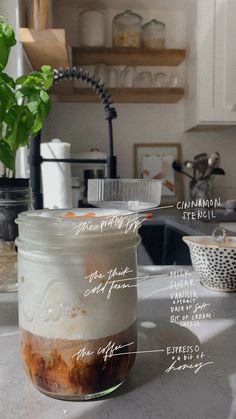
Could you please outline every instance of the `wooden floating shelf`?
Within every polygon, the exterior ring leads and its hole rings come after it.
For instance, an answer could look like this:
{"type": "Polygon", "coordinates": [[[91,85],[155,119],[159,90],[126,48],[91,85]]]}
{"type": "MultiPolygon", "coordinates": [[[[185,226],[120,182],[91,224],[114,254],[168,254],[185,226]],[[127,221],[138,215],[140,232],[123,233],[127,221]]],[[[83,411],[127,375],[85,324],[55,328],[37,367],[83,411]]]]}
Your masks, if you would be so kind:
{"type": "MultiPolygon", "coordinates": [[[[183,49],[159,49],[155,50],[140,48],[72,48],[72,61],[74,66],[103,64],[112,65],[157,66],[176,66],[180,64],[185,57],[186,51],[183,49]]],[[[49,64],[55,68],[68,66],[70,63],[70,51],[66,43],[65,31],[62,29],[51,29],[38,31],[27,28],[20,28],[20,38],[26,52],[33,68],[37,70],[44,64],[49,64]]],[[[109,90],[115,103],[176,103],[184,96],[184,88],[111,88],[109,90]]],[[[51,91],[51,97],[54,102],[71,103],[88,102],[86,103],[99,102],[99,99],[92,89],[88,88],[82,88],[74,89],[73,82],[69,80],[64,83],[53,87],[51,91]]]]}
{"type": "Polygon", "coordinates": [[[72,61],[75,66],[86,65],[106,64],[107,65],[121,65],[144,66],[177,66],[184,60],[186,53],[185,49],[149,49],[139,48],[141,49],[133,48],[72,48],[72,61]]]}
{"type": "MultiPolygon", "coordinates": [[[[115,103],[176,103],[183,97],[184,93],[184,88],[110,88],[109,91],[115,103]]],[[[77,88],[79,89],[74,89],[73,93],[63,94],[56,94],[52,93],[51,98],[53,102],[70,103],[78,103],[82,102],[84,103],[99,102],[99,98],[92,89],[86,88],[77,88]]]]}
{"type": "Polygon", "coordinates": [[[33,68],[37,70],[45,63],[50,65],[55,68],[68,66],[71,62],[75,66],[104,64],[113,66],[118,65],[145,66],[177,66],[184,60],[186,53],[186,49],[157,49],[131,48],[81,48],[75,47],[71,48],[67,46],[66,41],[65,29],[49,29],[40,31],[27,28],[20,28],[20,39],[33,68]]]}

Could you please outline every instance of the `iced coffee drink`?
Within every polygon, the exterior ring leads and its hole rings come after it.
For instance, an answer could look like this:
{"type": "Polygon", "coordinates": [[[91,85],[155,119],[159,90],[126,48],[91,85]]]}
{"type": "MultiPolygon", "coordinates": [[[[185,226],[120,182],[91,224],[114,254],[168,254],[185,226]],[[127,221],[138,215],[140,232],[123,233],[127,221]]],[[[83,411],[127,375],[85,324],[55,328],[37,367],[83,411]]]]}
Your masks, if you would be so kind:
{"type": "Polygon", "coordinates": [[[23,213],[18,217],[19,237],[17,241],[19,256],[18,266],[19,284],[19,313],[21,354],[25,370],[36,387],[41,391],[51,396],[64,399],[87,399],[101,396],[114,390],[126,379],[134,363],[137,346],[136,327],[137,316],[136,309],[137,292],[136,275],[136,248],[138,241],[138,232],[126,213],[97,209],[91,213],[85,210],[63,212],[59,210],[47,210],[23,213]]]}

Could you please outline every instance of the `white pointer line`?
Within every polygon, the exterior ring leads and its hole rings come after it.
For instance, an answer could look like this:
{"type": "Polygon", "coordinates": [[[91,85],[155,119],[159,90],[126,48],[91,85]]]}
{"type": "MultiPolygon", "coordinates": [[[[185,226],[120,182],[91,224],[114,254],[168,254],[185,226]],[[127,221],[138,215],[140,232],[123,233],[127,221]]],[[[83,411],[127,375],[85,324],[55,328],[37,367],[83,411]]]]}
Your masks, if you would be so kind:
{"type": "Polygon", "coordinates": [[[139,210],[131,210],[132,212],[132,214],[137,214],[141,213],[141,215],[144,214],[145,216],[145,212],[148,211],[158,210],[171,208],[175,208],[175,205],[170,205],[166,206],[163,206],[143,208],[139,210]]]}
{"type": "MultiPolygon", "coordinates": [[[[110,284],[115,283],[113,282],[118,282],[137,280],[142,280],[150,278],[165,276],[167,274],[155,274],[157,275],[152,275],[140,277],[141,276],[131,278],[127,278],[114,280],[107,280],[107,283],[110,284]]],[[[86,279],[88,278],[83,278],[86,279]]],[[[91,282],[92,284],[92,281],[91,282]]]]}
{"type": "Polygon", "coordinates": [[[131,352],[119,353],[110,355],[110,356],[108,354],[108,357],[116,356],[124,355],[135,354],[139,354],[152,353],[161,352],[165,352],[164,348],[163,350],[155,350],[143,351],[131,352]]]}
{"type": "Polygon", "coordinates": [[[160,210],[161,209],[173,208],[176,206],[174,205],[169,205],[167,206],[158,207],[152,208],[156,210],[156,209],[160,210]]]}
{"type": "MultiPolygon", "coordinates": [[[[130,279],[130,277],[122,279],[112,280],[108,280],[110,283],[110,281],[112,282],[116,282],[128,280],[134,280],[147,279],[152,277],[154,275],[149,275],[151,276],[145,276],[141,277],[139,276],[135,277],[131,277],[130,279]]],[[[164,274],[160,274],[159,276],[163,275],[164,274]]]]}
{"type": "Polygon", "coordinates": [[[170,205],[166,206],[152,207],[146,208],[141,210],[141,209],[137,211],[133,211],[131,212],[135,214],[136,212],[137,214],[140,213],[142,214],[143,212],[144,216],[146,211],[150,211],[150,212],[154,210],[159,210],[164,209],[173,208],[176,206],[174,205],[170,205]]]}

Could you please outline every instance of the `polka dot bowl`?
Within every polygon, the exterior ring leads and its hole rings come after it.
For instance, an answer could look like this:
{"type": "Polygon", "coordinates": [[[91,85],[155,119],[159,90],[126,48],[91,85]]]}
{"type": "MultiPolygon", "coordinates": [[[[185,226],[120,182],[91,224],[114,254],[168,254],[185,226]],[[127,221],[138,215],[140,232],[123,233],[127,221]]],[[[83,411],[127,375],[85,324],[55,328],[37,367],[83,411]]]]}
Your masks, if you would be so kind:
{"type": "Polygon", "coordinates": [[[183,236],[183,241],[189,246],[192,264],[194,269],[200,276],[202,285],[208,288],[215,290],[229,292],[236,292],[236,237],[229,237],[223,242],[218,243],[209,236],[183,236]]]}

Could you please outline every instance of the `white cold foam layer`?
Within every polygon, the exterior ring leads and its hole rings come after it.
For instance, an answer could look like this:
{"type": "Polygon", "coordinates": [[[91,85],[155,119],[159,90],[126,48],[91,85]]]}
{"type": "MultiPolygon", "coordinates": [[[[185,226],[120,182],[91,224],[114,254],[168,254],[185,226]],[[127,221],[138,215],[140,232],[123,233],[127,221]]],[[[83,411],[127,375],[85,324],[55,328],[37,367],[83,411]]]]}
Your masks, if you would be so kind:
{"type": "Polygon", "coordinates": [[[125,231],[127,233],[124,240],[137,236],[137,229],[141,221],[137,212],[126,210],[126,211],[107,209],[88,208],[86,209],[57,210],[49,210],[29,211],[20,214],[17,222],[19,225],[19,234],[18,245],[24,242],[27,247],[27,242],[37,242],[41,246],[43,241],[51,240],[55,235],[63,246],[64,237],[67,240],[74,239],[79,236],[87,236],[90,240],[92,233],[96,234],[102,232],[105,238],[108,234],[117,233],[121,234],[125,231]],[[65,215],[69,212],[69,216],[65,215]],[[70,216],[72,212],[72,217],[70,216]]]}
{"type": "Polygon", "coordinates": [[[40,220],[40,218],[49,219],[47,220],[56,219],[63,219],[66,223],[68,219],[69,221],[73,221],[74,217],[68,217],[64,216],[69,212],[73,212],[75,216],[81,217],[81,220],[93,221],[97,218],[104,217],[121,216],[132,215],[132,212],[128,212],[124,210],[120,209],[88,208],[75,208],[63,210],[59,209],[53,210],[49,210],[29,211],[26,217],[40,220]],[[82,217],[86,215],[92,213],[96,215],[90,218],[82,217]]]}
{"type": "Polygon", "coordinates": [[[122,332],[136,321],[136,287],[120,290],[113,290],[110,299],[107,299],[107,292],[84,297],[84,293],[87,289],[91,289],[99,284],[100,280],[93,280],[90,285],[88,280],[83,277],[95,271],[106,272],[110,269],[116,267],[121,269],[127,266],[134,271],[129,277],[136,277],[134,250],[127,250],[118,257],[116,253],[112,255],[96,255],[85,257],[78,256],[73,264],[64,264],[62,260],[58,259],[58,263],[48,264],[23,259],[20,253],[18,270],[19,278],[19,323],[22,328],[36,335],[48,338],[55,338],[76,340],[77,339],[96,339],[122,332]]]}

